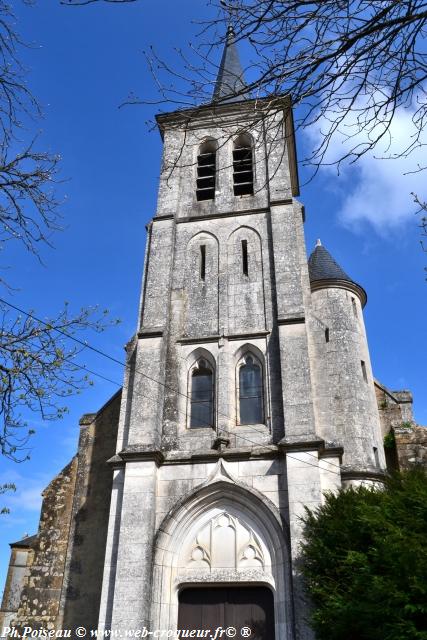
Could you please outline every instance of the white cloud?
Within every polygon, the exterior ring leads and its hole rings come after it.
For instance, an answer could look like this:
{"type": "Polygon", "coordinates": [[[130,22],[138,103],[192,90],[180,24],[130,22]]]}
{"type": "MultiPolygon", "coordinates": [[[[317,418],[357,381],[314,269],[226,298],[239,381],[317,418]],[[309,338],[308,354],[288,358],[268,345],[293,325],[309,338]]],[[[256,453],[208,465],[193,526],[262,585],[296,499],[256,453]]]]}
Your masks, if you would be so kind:
{"type": "MultiPolygon", "coordinates": [[[[418,166],[426,166],[426,148],[421,147],[414,149],[409,156],[392,159],[385,159],[381,156],[397,156],[405,151],[416,131],[412,119],[414,109],[399,108],[396,112],[389,132],[374,151],[369,151],[352,164],[346,163],[340,166],[340,175],[338,179],[336,166],[325,166],[321,170],[339,180],[340,192],[342,200],[338,210],[338,217],[344,225],[356,230],[369,223],[381,236],[400,229],[407,223],[414,221],[415,206],[411,194],[413,192],[423,199],[427,199],[427,171],[412,173],[418,166]]],[[[326,162],[334,162],[356,145],[365,142],[368,134],[362,130],[349,140],[342,133],[336,132],[328,148],[326,162]]],[[[311,143],[318,144],[321,140],[321,131],[326,128],[326,121],[322,120],[315,126],[306,131],[311,143]]],[[[349,115],[341,129],[350,132],[356,131],[356,112],[349,115]]],[[[374,134],[383,126],[378,124],[374,134]]],[[[355,109],[363,106],[360,100],[355,109]]],[[[427,143],[427,135],[424,133],[424,142],[427,143]]]]}
{"type": "Polygon", "coordinates": [[[44,475],[38,474],[34,478],[27,477],[25,478],[18,473],[11,473],[0,475],[0,484],[14,483],[16,487],[16,491],[8,491],[0,496],[0,508],[7,507],[14,513],[25,511],[37,512],[40,511],[42,500],[41,494],[49,482],[44,475]]]}

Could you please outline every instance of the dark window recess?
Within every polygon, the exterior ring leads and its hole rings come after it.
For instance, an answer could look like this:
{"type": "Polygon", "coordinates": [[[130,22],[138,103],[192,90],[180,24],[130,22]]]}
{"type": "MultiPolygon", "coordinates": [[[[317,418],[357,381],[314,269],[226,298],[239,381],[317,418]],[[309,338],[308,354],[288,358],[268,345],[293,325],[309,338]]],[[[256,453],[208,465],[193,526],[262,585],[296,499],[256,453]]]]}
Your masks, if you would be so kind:
{"type": "Polygon", "coordinates": [[[206,246],[201,244],[200,249],[200,278],[205,281],[206,269],[206,246]]]}
{"type": "Polygon", "coordinates": [[[263,403],[262,374],[260,366],[256,364],[251,356],[247,356],[244,365],[239,368],[239,395],[240,417],[240,424],[258,424],[263,423],[263,403]]]}
{"type": "Polygon", "coordinates": [[[216,152],[200,153],[197,158],[197,183],[196,196],[198,201],[214,199],[215,195],[215,184],[216,162],[216,152]]]}
{"type": "Polygon", "coordinates": [[[365,382],[368,382],[366,367],[366,365],[364,361],[361,361],[361,365],[363,378],[365,382]]]}
{"type": "Polygon", "coordinates": [[[246,146],[233,149],[233,175],[234,195],[238,196],[243,195],[253,195],[254,190],[253,185],[254,180],[253,175],[253,171],[252,150],[250,146],[246,146]]]}
{"type": "Polygon", "coordinates": [[[352,307],[354,316],[357,318],[357,308],[355,299],[352,297],[351,299],[352,303],[352,307]]]}
{"type": "Polygon", "coordinates": [[[191,387],[191,403],[190,428],[213,427],[213,372],[209,369],[204,361],[201,361],[196,369],[192,372],[191,387]]]}
{"type": "Polygon", "coordinates": [[[244,275],[248,277],[248,253],[247,240],[242,240],[241,244],[242,246],[242,270],[244,275]]]}
{"type": "Polygon", "coordinates": [[[325,340],[328,344],[330,337],[329,332],[329,328],[326,328],[325,331],[325,340]]]}
{"type": "Polygon", "coordinates": [[[379,456],[378,449],[377,447],[373,447],[374,457],[375,462],[375,466],[378,468],[380,468],[379,456]]]}

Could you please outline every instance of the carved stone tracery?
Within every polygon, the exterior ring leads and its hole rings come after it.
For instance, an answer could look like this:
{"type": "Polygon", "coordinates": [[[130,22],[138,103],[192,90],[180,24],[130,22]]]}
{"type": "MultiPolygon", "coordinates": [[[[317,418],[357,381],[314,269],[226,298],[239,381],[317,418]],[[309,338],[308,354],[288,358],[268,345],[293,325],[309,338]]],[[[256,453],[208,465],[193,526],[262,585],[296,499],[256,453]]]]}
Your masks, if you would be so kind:
{"type": "Polygon", "coordinates": [[[221,511],[202,524],[196,534],[192,536],[184,548],[180,565],[188,569],[217,569],[221,568],[234,569],[259,568],[264,570],[266,563],[265,555],[262,544],[254,530],[246,523],[242,523],[238,517],[225,511],[221,511]]]}

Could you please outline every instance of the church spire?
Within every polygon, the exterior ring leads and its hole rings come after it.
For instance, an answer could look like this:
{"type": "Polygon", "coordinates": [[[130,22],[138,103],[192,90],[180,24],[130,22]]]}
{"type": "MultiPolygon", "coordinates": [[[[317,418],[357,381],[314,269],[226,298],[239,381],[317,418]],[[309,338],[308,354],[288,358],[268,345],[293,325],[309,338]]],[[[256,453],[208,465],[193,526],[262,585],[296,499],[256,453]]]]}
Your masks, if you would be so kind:
{"type": "Polygon", "coordinates": [[[237,102],[245,99],[248,97],[245,91],[246,87],[243,76],[243,72],[235,42],[235,36],[233,27],[229,24],[226,40],[213,95],[213,102],[219,101],[223,103],[237,102]]]}

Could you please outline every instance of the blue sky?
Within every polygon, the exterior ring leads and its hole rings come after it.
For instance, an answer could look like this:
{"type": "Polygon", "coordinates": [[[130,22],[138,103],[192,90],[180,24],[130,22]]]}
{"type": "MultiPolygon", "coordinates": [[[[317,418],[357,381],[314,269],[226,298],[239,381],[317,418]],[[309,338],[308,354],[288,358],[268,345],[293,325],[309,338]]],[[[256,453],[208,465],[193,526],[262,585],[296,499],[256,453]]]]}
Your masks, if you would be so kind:
{"type": "MultiPolygon", "coordinates": [[[[25,309],[34,309],[41,317],[56,313],[66,299],[74,310],[97,303],[123,322],[102,335],[87,335],[87,339],[95,346],[123,361],[125,344],[135,330],[145,244],[145,225],[155,212],[161,146],[158,132],[150,132],[146,122],[154,114],[154,108],[137,106],[117,108],[131,90],[142,96],[154,95],[153,82],[146,69],[142,52],[152,43],[164,58],[174,63],[174,47],[185,47],[199,29],[190,20],[205,18],[209,11],[203,3],[190,0],[154,2],[147,0],[128,5],[93,5],[83,8],[59,6],[59,0],[50,0],[29,8],[17,4],[18,29],[33,46],[24,52],[30,86],[44,106],[45,116],[41,124],[40,145],[62,155],[60,194],[67,197],[62,208],[64,231],[54,236],[54,249],[42,249],[44,267],[25,252],[9,245],[2,255],[2,264],[11,266],[7,276],[12,285],[19,288],[10,300],[25,309]]],[[[415,419],[427,425],[425,326],[427,290],[424,269],[427,259],[419,247],[419,228],[409,192],[417,188],[421,196],[426,178],[402,176],[402,166],[368,158],[359,165],[344,169],[339,177],[332,169],[323,169],[312,182],[302,187],[300,199],[306,206],[306,237],[308,252],[312,249],[318,236],[346,271],[369,292],[365,317],[375,377],[392,389],[409,388],[414,394],[415,419]]],[[[37,530],[41,490],[75,453],[78,436],[78,419],[83,413],[96,411],[116,390],[122,381],[122,367],[89,352],[81,355],[81,363],[117,382],[117,386],[95,378],[95,386],[69,401],[70,412],[61,422],[44,424],[35,415],[31,460],[19,465],[0,459],[0,483],[15,481],[19,491],[8,499],[12,514],[0,518],[0,590],[9,558],[8,543],[37,530]]],[[[395,134],[398,143],[409,134],[407,114],[400,113],[395,134]]],[[[313,131],[297,135],[300,158],[318,133],[313,131]]],[[[300,176],[302,184],[308,175],[302,168],[300,176]]]]}

